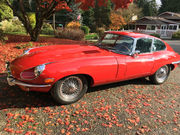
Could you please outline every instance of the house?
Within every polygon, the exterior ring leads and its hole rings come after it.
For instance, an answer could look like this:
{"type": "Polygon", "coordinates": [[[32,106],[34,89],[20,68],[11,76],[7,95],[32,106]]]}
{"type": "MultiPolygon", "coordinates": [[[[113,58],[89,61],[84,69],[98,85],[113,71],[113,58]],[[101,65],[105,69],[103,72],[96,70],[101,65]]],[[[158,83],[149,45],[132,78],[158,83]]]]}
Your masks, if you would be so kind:
{"type": "Polygon", "coordinates": [[[143,33],[149,34],[156,33],[160,35],[162,39],[163,38],[171,38],[173,33],[178,31],[179,29],[180,31],[180,13],[166,12],[162,13],[159,16],[155,17],[150,16],[146,16],[138,20],[134,23],[135,27],[134,27],[136,32],[137,31],[143,33]]]}
{"type": "Polygon", "coordinates": [[[138,29],[145,30],[158,30],[156,29],[168,30],[166,29],[171,30],[178,31],[180,28],[179,29],[180,23],[180,22],[177,22],[170,20],[160,17],[151,17],[145,16],[147,17],[144,17],[140,19],[135,22],[135,29],[138,30],[138,29]]]}

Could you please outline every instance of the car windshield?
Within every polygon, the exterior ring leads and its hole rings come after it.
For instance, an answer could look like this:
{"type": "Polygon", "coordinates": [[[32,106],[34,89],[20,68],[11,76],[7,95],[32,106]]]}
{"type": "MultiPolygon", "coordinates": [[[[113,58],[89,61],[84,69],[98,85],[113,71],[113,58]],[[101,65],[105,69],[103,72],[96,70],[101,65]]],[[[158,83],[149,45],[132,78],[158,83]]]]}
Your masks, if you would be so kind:
{"type": "Polygon", "coordinates": [[[100,39],[97,46],[101,48],[106,49],[110,51],[112,51],[116,53],[127,54],[131,54],[132,50],[133,50],[133,46],[134,40],[133,38],[121,35],[116,34],[112,34],[109,33],[105,34],[101,40],[100,39]]]}

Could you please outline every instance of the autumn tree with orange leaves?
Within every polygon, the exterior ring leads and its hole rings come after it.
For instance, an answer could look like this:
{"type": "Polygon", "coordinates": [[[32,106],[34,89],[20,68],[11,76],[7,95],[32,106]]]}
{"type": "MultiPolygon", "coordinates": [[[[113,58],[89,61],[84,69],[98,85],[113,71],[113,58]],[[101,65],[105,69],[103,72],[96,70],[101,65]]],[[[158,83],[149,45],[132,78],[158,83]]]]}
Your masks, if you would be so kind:
{"type": "MultiPolygon", "coordinates": [[[[10,7],[23,24],[27,32],[30,36],[31,37],[31,41],[37,41],[41,30],[42,25],[44,20],[49,18],[55,12],[64,9],[69,11],[70,12],[71,10],[68,5],[72,0],[10,0],[5,0],[6,4],[10,7]],[[36,22],[35,27],[32,26],[30,22],[30,20],[28,16],[27,11],[26,9],[30,9],[32,8],[32,4],[34,4],[35,8],[36,22]],[[12,3],[13,2],[15,2],[17,6],[18,7],[14,7],[12,3]]],[[[73,0],[76,2],[74,3],[79,3],[79,8],[83,9],[81,10],[86,10],[90,8],[88,7],[94,7],[95,5],[95,1],[93,0],[73,0]]],[[[115,9],[122,8],[126,8],[134,0],[111,0],[112,4],[113,2],[115,6],[115,9]]],[[[109,0],[98,0],[98,5],[101,6],[106,6],[108,1],[109,0]]]]}
{"type": "Polygon", "coordinates": [[[111,23],[111,24],[109,28],[112,30],[117,30],[121,29],[125,24],[126,26],[126,24],[123,17],[115,12],[114,10],[112,13],[111,11],[111,17],[110,15],[111,23]]]}

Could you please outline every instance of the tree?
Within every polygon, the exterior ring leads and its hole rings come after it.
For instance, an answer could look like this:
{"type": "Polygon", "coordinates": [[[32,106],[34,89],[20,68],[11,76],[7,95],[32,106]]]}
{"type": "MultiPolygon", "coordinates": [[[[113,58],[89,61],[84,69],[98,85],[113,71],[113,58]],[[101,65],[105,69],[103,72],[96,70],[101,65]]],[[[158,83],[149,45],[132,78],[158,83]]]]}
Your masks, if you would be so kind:
{"type": "Polygon", "coordinates": [[[88,9],[90,10],[86,10],[82,12],[83,24],[84,25],[88,26],[90,28],[91,32],[95,32],[96,30],[96,25],[94,17],[94,12],[93,8],[88,9]]]}
{"type": "Polygon", "coordinates": [[[137,4],[139,8],[142,8],[142,11],[143,15],[141,16],[157,16],[158,12],[158,7],[156,3],[156,0],[137,0],[135,3],[137,4]]]}
{"type": "MultiPolygon", "coordinates": [[[[72,0],[25,0],[10,0],[13,1],[15,4],[16,2],[16,8],[9,0],[5,0],[7,5],[9,6],[18,17],[23,24],[27,32],[28,33],[29,33],[31,37],[31,41],[37,41],[38,39],[38,35],[40,34],[41,28],[45,19],[47,19],[52,16],[52,15],[55,11],[65,9],[70,11],[70,9],[68,5],[72,0]],[[36,16],[36,23],[33,29],[32,25],[30,23],[30,21],[27,12],[26,8],[27,9],[33,10],[33,7],[36,16]],[[32,5],[33,3],[33,6],[32,5]]],[[[76,3],[80,3],[80,4],[79,8],[84,9],[82,10],[87,9],[90,7],[94,7],[95,3],[94,0],[75,0],[76,3]]],[[[122,1],[116,0],[110,0],[115,4],[115,8],[125,8],[127,7],[129,3],[133,2],[133,0],[120,0],[122,1]]],[[[98,0],[99,7],[100,6],[106,6],[106,5],[108,2],[108,0],[98,0]]]]}
{"type": "Polygon", "coordinates": [[[109,28],[113,30],[117,30],[121,29],[125,24],[126,26],[126,24],[123,17],[119,14],[117,12],[113,11],[112,13],[111,11],[111,17],[110,15],[111,23],[111,24],[109,28]]]}
{"type": "Polygon", "coordinates": [[[109,26],[111,23],[110,16],[111,8],[111,4],[110,0],[108,0],[107,4],[106,5],[108,6],[99,6],[98,0],[95,0],[96,4],[95,2],[95,6],[93,10],[94,10],[94,20],[97,28],[100,27],[109,27],[109,26]]]}
{"type": "Polygon", "coordinates": [[[167,11],[180,13],[180,1],[178,0],[161,0],[161,4],[162,3],[160,8],[159,11],[160,13],[165,12],[167,11]]]}
{"type": "MultiPolygon", "coordinates": [[[[79,4],[77,4],[73,1],[71,1],[71,3],[70,1],[68,5],[72,11],[70,12],[67,10],[62,10],[58,11],[54,14],[56,14],[56,21],[64,25],[74,20],[77,20],[78,16],[81,14],[81,10],[78,8],[79,4]]],[[[49,19],[52,20],[52,17],[49,19]]],[[[81,19],[80,20],[81,22],[81,19]]]]}
{"type": "Polygon", "coordinates": [[[133,17],[135,16],[139,17],[137,16],[141,16],[141,11],[143,10],[136,5],[137,4],[132,3],[132,5],[131,3],[127,9],[120,9],[116,11],[116,15],[117,14],[123,18],[124,22],[124,24],[128,25],[127,26],[133,21],[133,17]]]}
{"type": "Polygon", "coordinates": [[[0,9],[0,21],[7,19],[8,20],[13,18],[13,13],[10,7],[7,6],[3,0],[1,1],[0,2],[0,6],[1,4],[0,9]]]}

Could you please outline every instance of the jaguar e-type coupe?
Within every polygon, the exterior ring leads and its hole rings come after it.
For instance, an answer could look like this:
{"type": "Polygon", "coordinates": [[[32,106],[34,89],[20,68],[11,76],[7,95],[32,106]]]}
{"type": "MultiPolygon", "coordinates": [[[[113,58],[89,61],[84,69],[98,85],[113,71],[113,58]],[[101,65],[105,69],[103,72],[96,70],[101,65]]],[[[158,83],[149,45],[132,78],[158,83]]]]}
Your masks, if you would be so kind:
{"type": "Polygon", "coordinates": [[[111,32],[105,32],[104,36],[94,45],[80,45],[76,44],[72,45],[56,45],[33,48],[26,51],[23,54],[7,65],[8,74],[8,78],[7,78],[9,85],[18,85],[22,90],[27,91],[51,92],[54,99],[61,104],[69,104],[77,101],[84,95],[89,87],[122,81],[142,77],[148,77],[154,84],[161,84],[166,81],[171,71],[175,69],[180,63],[180,55],[174,52],[172,48],[167,43],[160,39],[155,37],[138,33],[109,31],[111,32]]]}

